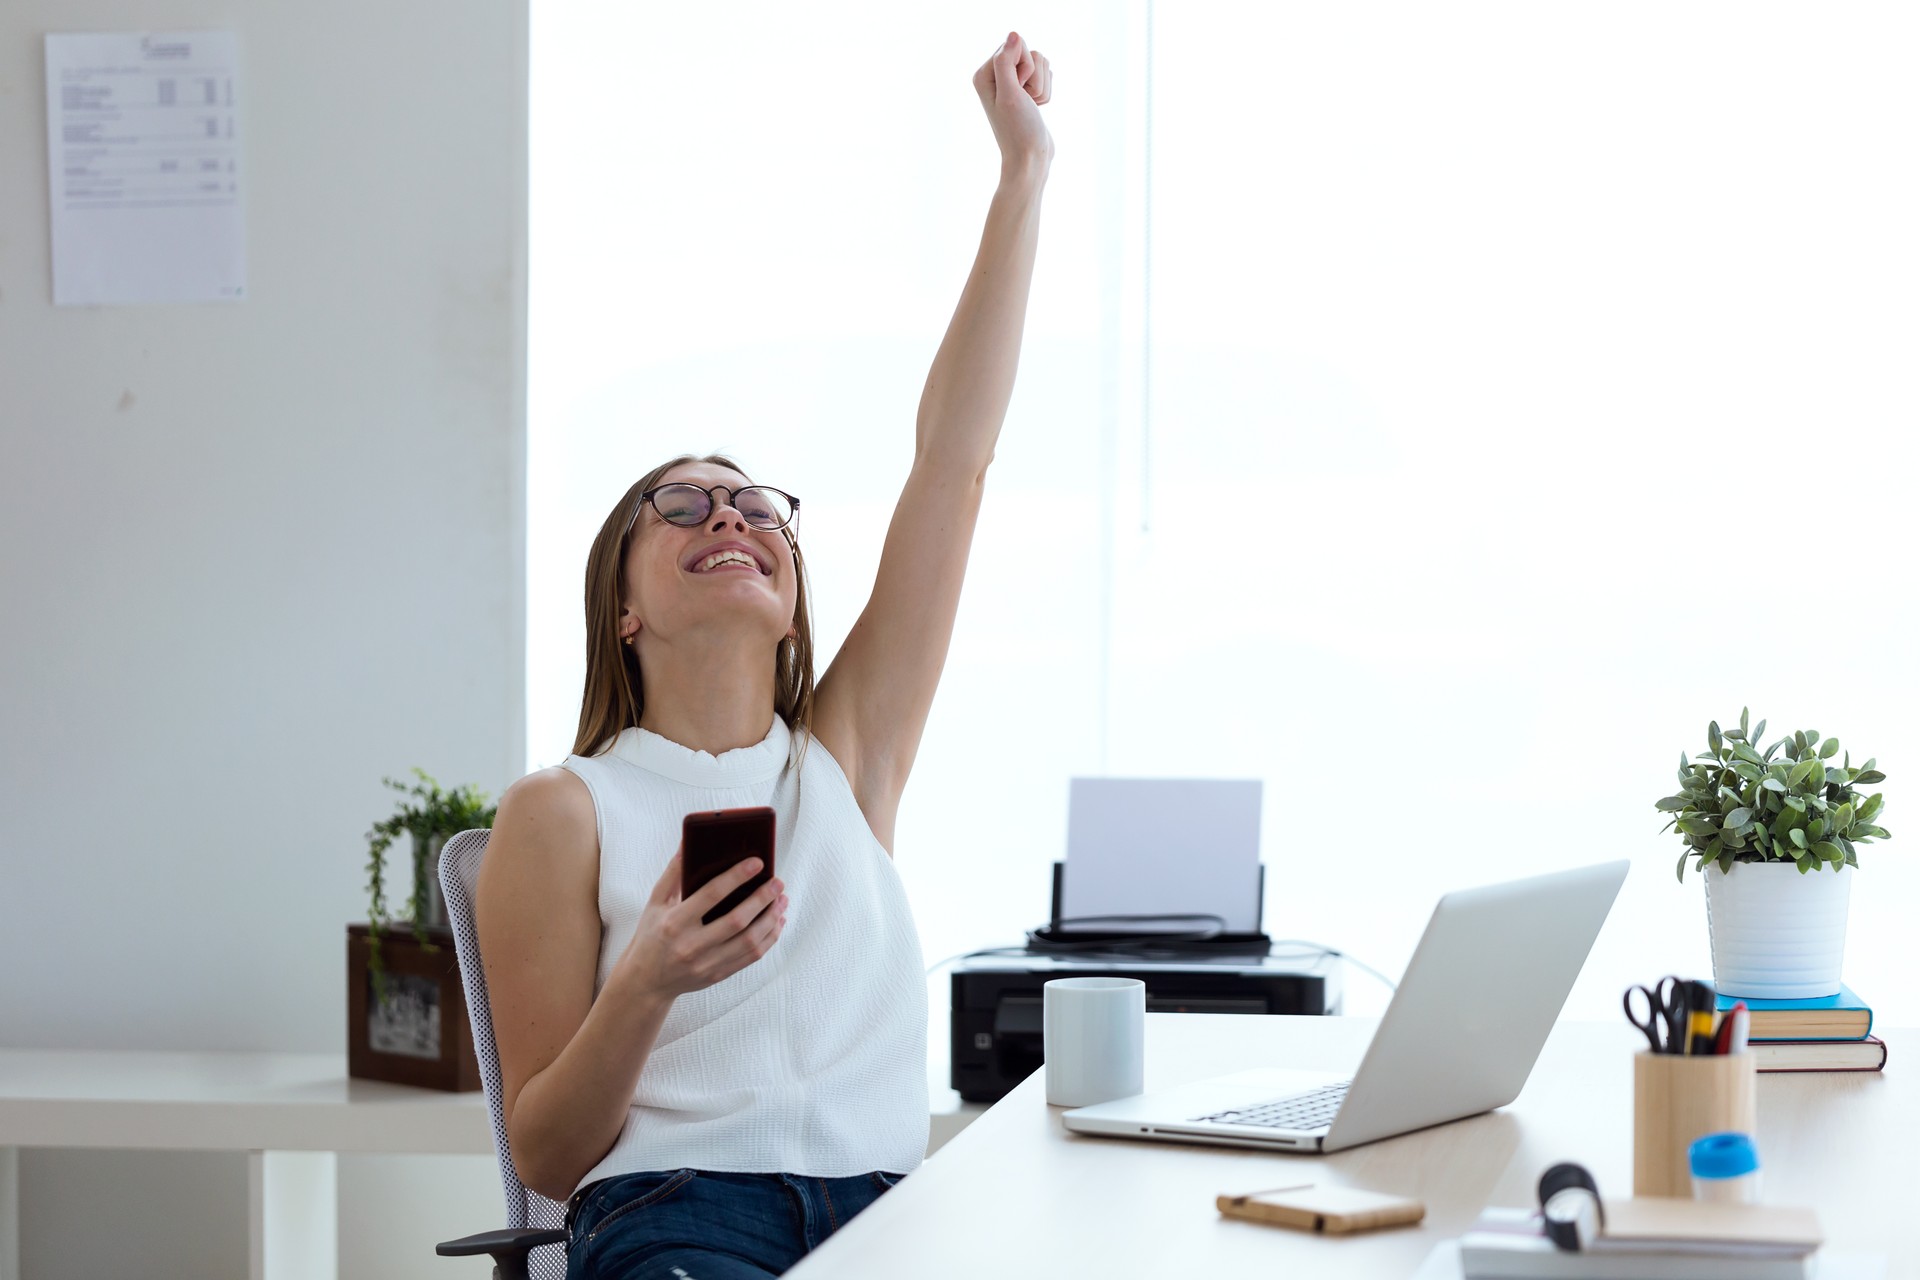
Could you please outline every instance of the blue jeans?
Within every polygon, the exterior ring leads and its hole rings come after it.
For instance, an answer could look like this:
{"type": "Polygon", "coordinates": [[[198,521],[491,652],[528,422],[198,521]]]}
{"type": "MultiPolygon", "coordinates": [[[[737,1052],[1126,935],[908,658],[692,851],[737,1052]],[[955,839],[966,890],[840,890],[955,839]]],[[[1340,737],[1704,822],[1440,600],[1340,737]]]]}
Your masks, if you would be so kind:
{"type": "Polygon", "coordinates": [[[567,1280],[760,1280],[779,1275],[898,1182],[901,1176],[882,1172],[828,1179],[779,1174],[713,1172],[683,1169],[636,1173],[600,1180],[578,1190],[567,1204],[567,1280]]]}

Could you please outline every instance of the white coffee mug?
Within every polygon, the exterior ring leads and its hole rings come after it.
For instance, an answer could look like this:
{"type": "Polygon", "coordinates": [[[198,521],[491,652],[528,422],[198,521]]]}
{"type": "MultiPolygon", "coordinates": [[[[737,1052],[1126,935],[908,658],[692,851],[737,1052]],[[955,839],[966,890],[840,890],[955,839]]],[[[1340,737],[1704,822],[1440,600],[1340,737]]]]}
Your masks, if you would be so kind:
{"type": "Polygon", "coordinates": [[[1143,981],[1128,978],[1084,977],[1049,980],[1043,987],[1044,1053],[1047,1103],[1070,1107],[1087,1106],[1144,1092],[1144,1023],[1146,988],[1143,981]]]}

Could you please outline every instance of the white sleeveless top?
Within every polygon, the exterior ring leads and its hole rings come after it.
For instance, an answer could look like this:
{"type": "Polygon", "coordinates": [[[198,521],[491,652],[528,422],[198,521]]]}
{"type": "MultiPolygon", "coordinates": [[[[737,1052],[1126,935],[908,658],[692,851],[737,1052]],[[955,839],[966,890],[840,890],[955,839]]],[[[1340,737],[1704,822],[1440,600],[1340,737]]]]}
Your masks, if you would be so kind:
{"type": "Polygon", "coordinates": [[[764,741],[714,756],[637,727],[625,729],[603,756],[569,756],[562,765],[586,782],[595,806],[600,852],[598,900],[603,932],[595,985],[596,999],[631,939],[641,912],[680,841],[682,819],[688,812],[765,805],[776,811],[775,875],[785,883],[790,905],[782,935],[767,955],[717,984],[676,998],[639,1078],[625,1125],[613,1147],[575,1186],[624,1173],[682,1168],[842,1178],[871,1171],[911,1172],[922,1162],[928,1134],[927,1005],[924,958],[902,883],[888,854],[874,836],[841,768],[816,737],[804,747],[777,714],[764,741]]]}

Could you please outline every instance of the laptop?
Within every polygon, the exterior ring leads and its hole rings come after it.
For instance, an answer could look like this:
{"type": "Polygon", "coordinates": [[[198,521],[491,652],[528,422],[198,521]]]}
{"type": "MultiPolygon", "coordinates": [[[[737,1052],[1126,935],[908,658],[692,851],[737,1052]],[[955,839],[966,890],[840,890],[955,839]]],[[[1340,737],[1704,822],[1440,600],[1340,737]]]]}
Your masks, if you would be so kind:
{"type": "Polygon", "coordinates": [[[1619,861],[1446,894],[1440,899],[1359,1068],[1351,1077],[1285,1070],[1252,1070],[1064,1112],[1065,1126],[1074,1133],[1311,1153],[1332,1152],[1492,1110],[1518,1097],[1625,878],[1629,863],[1619,861]]]}

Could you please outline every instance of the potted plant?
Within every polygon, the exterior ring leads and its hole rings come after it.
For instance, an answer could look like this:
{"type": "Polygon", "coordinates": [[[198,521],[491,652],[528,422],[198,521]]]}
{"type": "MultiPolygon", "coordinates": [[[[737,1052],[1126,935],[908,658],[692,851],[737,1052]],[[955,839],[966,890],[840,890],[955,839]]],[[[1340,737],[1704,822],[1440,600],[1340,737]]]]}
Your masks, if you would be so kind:
{"type": "Polygon", "coordinates": [[[1855,789],[1885,780],[1874,759],[1853,767],[1848,753],[1836,767],[1830,761],[1841,752],[1838,740],[1810,730],[1794,732],[1762,750],[1753,745],[1765,738],[1765,720],[1749,731],[1748,710],[1743,708],[1738,729],[1708,725],[1708,751],[1689,760],[1683,752],[1679,770],[1680,792],[1656,801],[1686,845],[1675,870],[1682,881],[1690,857],[1705,877],[1715,984],[1723,994],[1755,998],[1796,999],[1824,997],[1840,991],[1850,880],[1857,865],[1856,846],[1890,836],[1878,823],[1885,803],[1880,792],[1862,797],[1855,789]]]}
{"type": "Polygon", "coordinates": [[[383,781],[406,797],[395,813],[368,830],[369,922],[348,925],[348,1075],[454,1091],[478,1090],[481,1084],[459,971],[437,873],[440,851],[447,838],[466,829],[492,826],[496,809],[476,786],[444,790],[431,776],[416,768],[412,786],[389,778],[383,781]],[[407,931],[391,929],[385,898],[385,854],[402,834],[412,835],[411,891],[406,908],[407,931]]]}
{"type": "Polygon", "coordinates": [[[417,780],[410,786],[393,778],[383,778],[383,784],[411,798],[390,817],[374,824],[368,833],[369,969],[379,1001],[387,999],[386,978],[380,952],[381,931],[388,922],[384,875],[385,854],[402,833],[412,834],[412,885],[406,916],[416,941],[429,951],[436,949],[427,930],[446,930],[448,923],[437,872],[439,856],[446,839],[467,829],[492,827],[497,807],[488,803],[488,796],[473,783],[447,792],[432,777],[417,767],[411,770],[417,780]]]}

